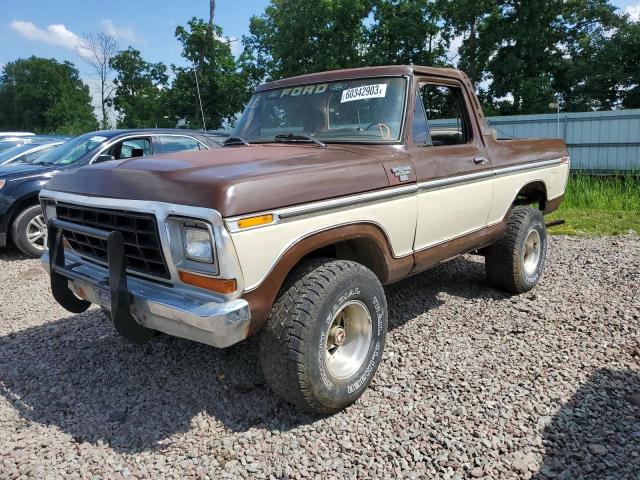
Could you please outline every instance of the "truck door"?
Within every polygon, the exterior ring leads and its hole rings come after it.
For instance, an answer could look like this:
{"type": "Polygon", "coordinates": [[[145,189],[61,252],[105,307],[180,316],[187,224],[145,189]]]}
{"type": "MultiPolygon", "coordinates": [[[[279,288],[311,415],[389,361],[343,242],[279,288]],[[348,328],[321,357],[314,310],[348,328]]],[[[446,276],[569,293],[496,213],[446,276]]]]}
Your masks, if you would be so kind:
{"type": "MultiPolygon", "coordinates": [[[[428,253],[432,248],[458,238],[455,244],[450,244],[452,249],[459,248],[463,251],[469,240],[471,244],[483,234],[486,226],[493,195],[492,166],[485,150],[475,116],[470,114],[470,100],[461,83],[454,79],[426,79],[417,80],[412,156],[416,171],[419,189],[418,198],[418,217],[414,247],[417,265],[419,262],[419,252],[428,253]]],[[[459,252],[450,252],[452,256],[459,252]]]]}

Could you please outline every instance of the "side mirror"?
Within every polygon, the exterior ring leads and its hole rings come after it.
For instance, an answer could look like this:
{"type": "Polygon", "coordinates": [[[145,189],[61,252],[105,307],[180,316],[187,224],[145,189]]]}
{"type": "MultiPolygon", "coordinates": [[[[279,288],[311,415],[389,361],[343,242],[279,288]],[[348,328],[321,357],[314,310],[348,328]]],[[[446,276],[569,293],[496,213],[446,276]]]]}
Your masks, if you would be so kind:
{"type": "Polygon", "coordinates": [[[98,156],[94,162],[94,164],[96,163],[100,163],[102,162],[115,160],[115,157],[112,155],[106,154],[102,154],[98,156]]]}

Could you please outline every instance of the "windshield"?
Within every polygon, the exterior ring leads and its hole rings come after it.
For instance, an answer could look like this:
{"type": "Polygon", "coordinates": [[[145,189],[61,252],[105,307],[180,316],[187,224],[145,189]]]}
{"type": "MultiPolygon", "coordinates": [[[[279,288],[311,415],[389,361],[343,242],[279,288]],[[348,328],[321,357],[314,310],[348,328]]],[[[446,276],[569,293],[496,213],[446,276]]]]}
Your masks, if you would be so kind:
{"type": "Polygon", "coordinates": [[[384,77],[301,85],[256,93],[251,99],[240,119],[237,127],[232,136],[253,143],[261,143],[279,141],[286,141],[297,136],[307,136],[326,143],[337,142],[368,143],[395,142],[399,140],[402,129],[406,90],[406,79],[384,77]]]}
{"type": "Polygon", "coordinates": [[[58,147],[44,154],[32,163],[37,164],[63,166],[73,164],[87,153],[93,150],[107,140],[107,137],[101,136],[90,133],[75,138],[64,143],[58,147]]]}
{"type": "Polygon", "coordinates": [[[18,145],[2,151],[0,151],[0,165],[11,160],[15,157],[23,154],[34,148],[34,144],[26,144],[22,145],[18,145]]]}
{"type": "Polygon", "coordinates": [[[0,141],[0,152],[13,148],[16,146],[22,145],[25,143],[21,141],[0,141]]]}

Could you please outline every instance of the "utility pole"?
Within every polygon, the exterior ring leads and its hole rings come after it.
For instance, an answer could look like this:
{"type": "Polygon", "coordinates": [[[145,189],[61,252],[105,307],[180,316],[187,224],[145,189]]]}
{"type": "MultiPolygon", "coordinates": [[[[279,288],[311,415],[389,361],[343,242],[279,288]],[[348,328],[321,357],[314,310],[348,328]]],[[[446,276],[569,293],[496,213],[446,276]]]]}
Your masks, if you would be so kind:
{"type": "Polygon", "coordinates": [[[556,92],[555,97],[556,101],[549,104],[549,108],[554,109],[556,109],[557,113],[557,137],[560,138],[560,94],[556,92]]]}
{"type": "Polygon", "coordinates": [[[207,132],[206,131],[206,127],[205,120],[202,103],[198,79],[197,72],[195,68],[193,68],[195,78],[197,93],[201,116],[202,117],[203,131],[207,132]]]}
{"type": "MultiPolygon", "coordinates": [[[[215,34],[214,21],[216,4],[215,0],[209,0],[209,20],[207,28],[210,31],[212,44],[212,56],[215,56],[215,34]]],[[[207,39],[208,35],[206,35],[201,46],[199,54],[199,61],[197,67],[194,68],[197,84],[197,72],[203,75],[203,69],[207,39]]],[[[196,99],[194,107],[194,120],[197,116],[199,108],[202,114],[202,100],[201,100],[199,88],[198,89],[198,99],[196,99]]],[[[211,57],[210,61],[212,66],[215,68],[215,59],[211,57]]]]}

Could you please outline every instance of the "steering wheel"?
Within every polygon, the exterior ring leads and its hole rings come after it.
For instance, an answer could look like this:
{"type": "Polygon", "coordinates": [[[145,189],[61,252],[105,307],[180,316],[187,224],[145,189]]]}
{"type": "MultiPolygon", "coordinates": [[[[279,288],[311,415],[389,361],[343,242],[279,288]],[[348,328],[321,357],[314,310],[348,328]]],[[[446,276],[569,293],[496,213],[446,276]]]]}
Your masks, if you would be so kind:
{"type": "Polygon", "coordinates": [[[386,123],[378,122],[374,122],[365,127],[364,131],[368,130],[375,126],[379,129],[378,130],[380,137],[385,140],[391,138],[392,134],[392,130],[391,129],[386,123]]]}

